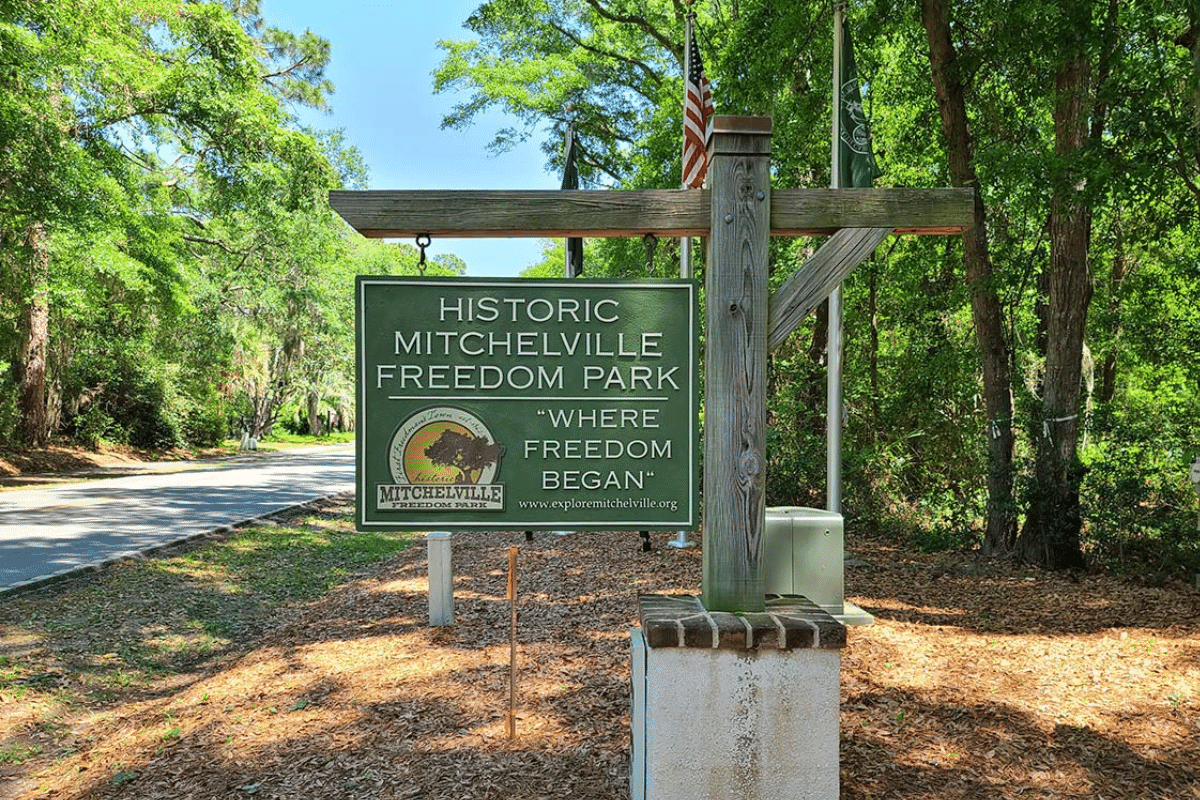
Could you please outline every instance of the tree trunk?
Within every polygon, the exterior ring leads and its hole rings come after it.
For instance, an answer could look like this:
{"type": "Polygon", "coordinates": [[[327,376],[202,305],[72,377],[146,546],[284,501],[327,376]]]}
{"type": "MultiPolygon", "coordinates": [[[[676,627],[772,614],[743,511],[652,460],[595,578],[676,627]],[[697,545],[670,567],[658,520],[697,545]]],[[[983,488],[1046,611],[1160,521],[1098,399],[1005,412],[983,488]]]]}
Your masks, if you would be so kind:
{"type": "Polygon", "coordinates": [[[1108,282],[1109,286],[1108,313],[1112,341],[1105,355],[1100,371],[1100,380],[1099,399],[1103,404],[1111,403],[1115,395],[1117,374],[1117,365],[1123,328],[1122,299],[1123,284],[1129,273],[1130,257],[1125,246],[1123,235],[1118,235],[1115,253],[1108,282]]]}
{"type": "MultiPolygon", "coordinates": [[[[1082,523],[1079,490],[1084,471],[1077,456],[1084,334],[1087,311],[1092,292],[1088,263],[1092,214],[1082,194],[1085,182],[1081,176],[1063,176],[1053,184],[1050,226],[1051,250],[1048,283],[1046,358],[1043,385],[1042,423],[1036,447],[1034,478],[1027,518],[1016,545],[1019,558],[1054,570],[1083,567],[1080,535],[1082,523]]],[[[1081,46],[1056,72],[1054,119],[1056,156],[1060,164],[1070,164],[1087,146],[1091,74],[1090,63],[1081,46]]]]}
{"type": "Polygon", "coordinates": [[[320,413],[320,395],[315,392],[310,391],[307,395],[307,412],[309,432],[310,436],[321,436],[325,434],[325,422],[320,413]]]}
{"type": "Polygon", "coordinates": [[[252,398],[252,416],[249,434],[251,438],[259,440],[267,436],[274,422],[275,418],[273,411],[275,404],[272,396],[268,390],[266,394],[252,398]]]}
{"type": "MultiPolygon", "coordinates": [[[[1188,29],[1175,40],[1176,44],[1188,48],[1192,54],[1193,66],[1196,74],[1200,74],[1200,3],[1195,0],[1189,0],[1187,6],[1189,25],[1188,29]]],[[[1200,136],[1200,83],[1193,82],[1191,90],[1192,107],[1194,132],[1200,136]]]]}
{"type": "Polygon", "coordinates": [[[50,417],[47,404],[47,358],[49,347],[49,317],[50,309],[49,286],[49,254],[44,223],[35,223],[29,230],[26,242],[29,253],[27,303],[23,311],[22,327],[24,335],[18,359],[18,408],[20,415],[19,438],[27,447],[42,447],[48,443],[51,432],[50,417]]]}
{"type": "MultiPolygon", "coordinates": [[[[1017,529],[1014,493],[1014,465],[1013,404],[1009,347],[1004,333],[1002,305],[990,282],[993,270],[988,244],[986,211],[977,189],[974,201],[974,226],[963,235],[964,262],[971,293],[972,313],[977,340],[982,355],[984,399],[988,422],[985,434],[988,446],[988,498],[986,526],[982,549],[987,556],[1009,552],[1015,543],[1017,529]]],[[[964,86],[956,51],[951,39],[948,0],[922,0],[922,19],[929,43],[931,68],[947,148],[953,186],[979,186],[973,162],[973,144],[967,118],[964,86]]]]}

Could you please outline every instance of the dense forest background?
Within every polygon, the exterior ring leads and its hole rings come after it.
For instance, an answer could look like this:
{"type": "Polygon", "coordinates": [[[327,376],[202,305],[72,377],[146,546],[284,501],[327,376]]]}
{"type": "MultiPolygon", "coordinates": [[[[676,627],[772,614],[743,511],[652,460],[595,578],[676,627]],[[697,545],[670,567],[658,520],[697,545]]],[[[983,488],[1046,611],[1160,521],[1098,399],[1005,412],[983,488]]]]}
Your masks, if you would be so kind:
{"type": "MultiPolygon", "coordinates": [[[[1200,570],[1197,497],[1187,473],[1200,448],[1200,8],[1198,0],[919,0],[859,0],[847,9],[882,186],[974,186],[976,227],[964,237],[895,237],[846,283],[845,509],[858,523],[894,530],[930,548],[969,546],[1055,568],[1100,565],[1162,577],[1200,570]]],[[[0,448],[37,448],[56,438],[157,448],[204,445],[244,431],[257,436],[277,424],[313,431],[353,423],[353,275],[358,274],[462,274],[468,266],[450,255],[419,266],[415,247],[358,238],[327,207],[328,189],[365,187],[367,169],[343,135],[301,126],[297,111],[327,104],[329,46],[317,33],[275,30],[251,0],[182,3],[177,0],[0,0],[0,448]]],[[[532,137],[542,141],[549,171],[562,171],[565,128],[573,125],[581,183],[588,188],[676,188],[679,183],[684,18],[693,9],[718,113],[772,116],[774,184],[781,187],[828,186],[833,6],[821,0],[600,0],[491,0],[469,17],[461,41],[448,41],[432,88],[451,97],[446,127],[471,126],[487,109],[503,109],[514,124],[495,133],[495,150],[532,137]]],[[[818,313],[771,355],[768,496],[771,504],[822,504],[827,314],[818,313]]],[[[651,266],[639,240],[593,240],[585,247],[587,275],[677,275],[678,242],[662,241],[651,266]]],[[[817,245],[799,239],[772,242],[772,281],[783,282],[817,245]]],[[[527,274],[562,274],[562,244],[547,242],[545,261],[527,274]]]]}

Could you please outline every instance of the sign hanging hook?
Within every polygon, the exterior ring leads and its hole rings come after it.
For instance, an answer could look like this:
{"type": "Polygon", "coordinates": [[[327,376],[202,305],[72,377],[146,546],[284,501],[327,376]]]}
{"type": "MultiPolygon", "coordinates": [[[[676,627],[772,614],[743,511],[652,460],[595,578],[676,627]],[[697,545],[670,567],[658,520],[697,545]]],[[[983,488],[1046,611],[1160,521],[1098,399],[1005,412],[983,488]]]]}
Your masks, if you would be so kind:
{"type": "Polygon", "coordinates": [[[654,256],[658,241],[654,232],[647,232],[643,237],[643,242],[645,246],[648,272],[651,276],[654,275],[654,256]]]}
{"type": "Polygon", "coordinates": [[[420,251],[419,261],[417,267],[421,275],[424,275],[426,265],[427,261],[426,256],[426,249],[431,243],[431,236],[427,233],[421,233],[416,236],[416,244],[420,251]]]}

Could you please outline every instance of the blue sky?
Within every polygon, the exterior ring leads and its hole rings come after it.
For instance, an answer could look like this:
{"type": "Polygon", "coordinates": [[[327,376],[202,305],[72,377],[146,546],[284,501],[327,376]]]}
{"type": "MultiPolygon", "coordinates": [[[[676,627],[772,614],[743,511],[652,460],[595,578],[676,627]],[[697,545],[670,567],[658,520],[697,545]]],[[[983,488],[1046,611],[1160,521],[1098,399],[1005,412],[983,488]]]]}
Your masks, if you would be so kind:
{"type": "MultiPolygon", "coordinates": [[[[468,39],[472,35],[461,25],[482,0],[397,0],[393,2],[366,2],[362,0],[264,0],[261,12],[269,25],[301,33],[306,27],[330,41],[333,52],[327,74],[335,86],[331,114],[305,118],[309,124],[326,129],[343,128],[349,142],[360,150],[370,170],[371,189],[557,189],[562,179],[543,170],[545,159],[535,140],[497,157],[485,150],[495,130],[510,121],[499,115],[487,116],[467,131],[441,130],[439,121],[461,97],[433,94],[431,73],[443,55],[435,43],[440,39],[468,39]]],[[[428,254],[455,253],[468,263],[468,274],[480,276],[513,276],[540,259],[541,241],[536,239],[444,239],[433,241],[428,254]]]]}

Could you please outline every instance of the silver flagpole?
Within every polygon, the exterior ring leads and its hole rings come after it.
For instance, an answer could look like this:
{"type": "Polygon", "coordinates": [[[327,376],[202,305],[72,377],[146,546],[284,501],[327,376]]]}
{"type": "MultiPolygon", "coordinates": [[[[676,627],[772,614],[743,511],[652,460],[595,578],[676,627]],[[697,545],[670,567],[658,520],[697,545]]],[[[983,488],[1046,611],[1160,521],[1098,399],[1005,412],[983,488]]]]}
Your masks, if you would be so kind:
{"type": "MultiPolygon", "coordinates": [[[[571,172],[574,166],[572,150],[574,134],[573,129],[573,121],[567,123],[565,138],[564,172],[562,185],[563,189],[578,189],[578,174],[571,181],[571,172]]],[[[582,260],[578,263],[572,263],[572,238],[567,236],[564,240],[565,263],[564,268],[564,277],[568,279],[577,278],[582,270],[582,260]]],[[[573,532],[566,529],[552,532],[558,536],[568,536],[573,532]]],[[[532,531],[526,531],[528,541],[532,539],[532,531]]],[[[568,105],[566,111],[573,114],[573,106],[568,105]]],[[[582,239],[580,239],[580,246],[582,246],[582,239]]]]}
{"type": "MultiPolygon", "coordinates": [[[[681,237],[680,242],[681,247],[680,278],[689,279],[693,277],[692,262],[692,239],[688,237],[681,237]]],[[[690,46],[692,34],[690,13],[686,18],[683,74],[685,82],[685,97],[686,95],[686,83],[690,74],[690,46]]],[[[670,547],[682,549],[696,546],[689,539],[687,530],[678,530],[676,538],[668,543],[670,547]]]]}
{"type": "MultiPolygon", "coordinates": [[[[564,188],[567,188],[567,174],[571,168],[570,160],[573,143],[573,124],[568,121],[565,138],[564,188]]],[[[564,270],[564,277],[569,278],[574,278],[578,276],[575,273],[571,258],[572,252],[571,241],[570,236],[564,240],[565,263],[564,270]]]]}
{"type": "MultiPolygon", "coordinates": [[[[827,376],[827,510],[836,513],[841,512],[842,477],[841,466],[843,398],[842,387],[843,363],[843,304],[842,289],[840,285],[829,295],[827,349],[828,353],[827,376]]],[[[841,116],[842,31],[844,23],[845,5],[839,2],[834,8],[832,161],[831,188],[844,187],[844,178],[841,174],[839,152],[841,116]]]]}

